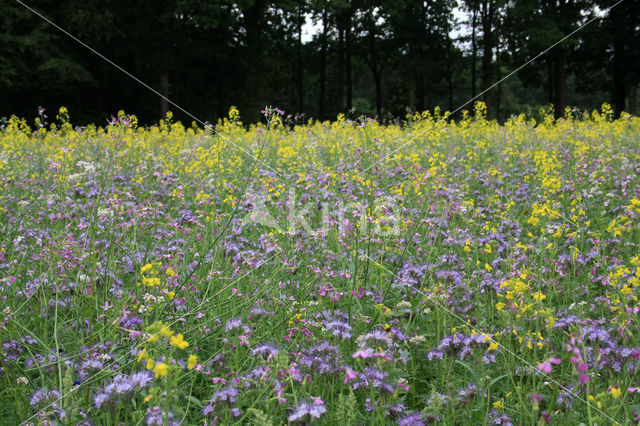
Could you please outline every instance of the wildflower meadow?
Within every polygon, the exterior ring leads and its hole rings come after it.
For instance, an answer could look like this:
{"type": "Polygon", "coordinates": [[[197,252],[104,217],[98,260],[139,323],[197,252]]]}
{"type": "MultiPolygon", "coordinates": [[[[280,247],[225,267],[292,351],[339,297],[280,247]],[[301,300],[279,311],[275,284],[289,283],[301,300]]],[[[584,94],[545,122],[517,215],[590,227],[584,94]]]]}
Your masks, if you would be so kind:
{"type": "Polygon", "coordinates": [[[500,124],[487,118],[482,102],[455,121],[439,110],[410,115],[400,124],[383,124],[368,118],[290,124],[282,111],[267,107],[261,124],[243,124],[237,108],[214,126],[204,127],[174,121],[170,113],[155,126],[139,126],[136,117],[121,112],[102,126],[75,127],[65,107],[56,112],[40,110],[35,121],[13,117],[0,125],[0,424],[66,425],[315,424],[496,424],[639,424],[640,408],[640,119],[626,114],[615,120],[609,105],[590,113],[570,111],[557,121],[549,110],[536,119],[520,115],[500,124]]]}

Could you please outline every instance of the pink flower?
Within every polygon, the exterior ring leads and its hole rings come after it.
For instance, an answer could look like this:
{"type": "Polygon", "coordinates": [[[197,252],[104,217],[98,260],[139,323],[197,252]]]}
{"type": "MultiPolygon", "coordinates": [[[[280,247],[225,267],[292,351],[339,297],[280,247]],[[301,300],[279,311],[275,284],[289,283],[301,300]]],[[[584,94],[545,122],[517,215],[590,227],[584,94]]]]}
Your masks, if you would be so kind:
{"type": "Polygon", "coordinates": [[[366,349],[364,350],[358,351],[352,355],[352,359],[361,358],[365,359],[369,358],[373,355],[373,351],[370,349],[366,349]]]}
{"type": "Polygon", "coordinates": [[[404,383],[400,382],[398,382],[397,385],[398,387],[403,389],[405,392],[409,392],[410,390],[410,386],[404,383]]]}
{"type": "Polygon", "coordinates": [[[588,370],[589,367],[588,366],[586,363],[579,363],[576,368],[578,372],[582,373],[588,370]]]}
{"type": "Polygon", "coordinates": [[[542,414],[542,418],[543,418],[545,423],[548,424],[552,423],[551,422],[549,413],[545,411],[544,411],[540,414],[542,414]]]}
{"type": "Polygon", "coordinates": [[[347,369],[345,373],[345,377],[344,384],[346,384],[350,381],[353,380],[358,377],[358,373],[355,371],[351,369],[347,369]]]}
{"type": "Polygon", "coordinates": [[[384,352],[373,353],[373,357],[378,358],[378,357],[381,358],[385,359],[387,361],[392,361],[392,358],[384,353],[384,352]]]}
{"type": "Polygon", "coordinates": [[[358,291],[356,293],[356,289],[352,290],[352,294],[356,296],[359,300],[361,299],[364,293],[364,288],[360,287],[358,291]]]}
{"type": "Polygon", "coordinates": [[[557,365],[561,364],[561,359],[553,357],[552,356],[549,360],[549,362],[555,365],[557,365]]]}
{"type": "Polygon", "coordinates": [[[579,379],[580,383],[584,384],[588,383],[590,379],[588,375],[584,373],[582,373],[581,375],[580,373],[579,379]]]}
{"type": "Polygon", "coordinates": [[[552,365],[548,362],[543,362],[537,366],[537,369],[547,374],[551,373],[552,371],[552,365]]]}

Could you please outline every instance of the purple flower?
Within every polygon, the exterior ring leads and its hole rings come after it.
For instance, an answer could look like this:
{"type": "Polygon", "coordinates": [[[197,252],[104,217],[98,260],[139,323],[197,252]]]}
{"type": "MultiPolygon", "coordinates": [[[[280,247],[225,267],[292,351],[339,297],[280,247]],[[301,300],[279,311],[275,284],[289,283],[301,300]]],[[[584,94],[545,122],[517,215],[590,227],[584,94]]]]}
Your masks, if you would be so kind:
{"type": "Polygon", "coordinates": [[[145,418],[145,424],[148,426],[165,426],[165,417],[167,417],[169,426],[179,426],[179,422],[174,420],[174,416],[172,412],[170,412],[165,416],[164,410],[156,405],[153,409],[149,408],[147,410],[147,415],[145,418]]]}
{"type": "Polygon", "coordinates": [[[287,420],[292,423],[295,422],[304,423],[309,422],[315,419],[319,419],[327,411],[323,401],[319,398],[313,398],[313,402],[302,401],[299,405],[294,408],[293,412],[289,415],[287,420]]]}
{"type": "Polygon", "coordinates": [[[409,414],[397,420],[397,424],[401,426],[424,426],[425,424],[422,419],[421,413],[419,412],[416,412],[409,414]]]}
{"type": "Polygon", "coordinates": [[[102,409],[106,404],[116,408],[120,403],[129,401],[137,393],[148,386],[152,382],[153,376],[150,371],[141,371],[133,374],[132,376],[118,375],[102,389],[103,390],[94,396],[94,403],[97,409],[102,409]]]}

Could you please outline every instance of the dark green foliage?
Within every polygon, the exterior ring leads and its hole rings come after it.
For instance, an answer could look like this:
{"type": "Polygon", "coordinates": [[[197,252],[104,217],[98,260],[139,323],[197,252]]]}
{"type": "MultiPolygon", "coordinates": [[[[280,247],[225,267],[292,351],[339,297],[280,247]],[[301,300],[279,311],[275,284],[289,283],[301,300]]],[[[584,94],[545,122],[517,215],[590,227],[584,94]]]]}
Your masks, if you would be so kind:
{"type": "MultiPolygon", "coordinates": [[[[62,0],[25,3],[202,120],[215,121],[236,104],[247,121],[257,120],[264,105],[275,105],[294,115],[327,119],[343,111],[353,116],[404,117],[405,112],[439,107],[452,110],[488,88],[492,88],[478,99],[487,102],[490,117],[502,119],[513,113],[553,102],[558,117],[567,105],[590,109],[605,101],[613,103],[616,111],[636,112],[639,57],[640,0],[626,0],[609,12],[614,0],[521,0],[510,2],[502,0],[427,1],[405,0],[163,0],[159,1],[87,0],[62,0]],[[492,84],[596,15],[598,19],[499,86],[492,84]],[[316,32],[310,40],[304,39],[305,22],[315,22],[316,32]]],[[[156,121],[171,105],[13,0],[0,0],[0,116],[18,115],[33,117],[38,106],[54,109],[63,104],[69,108],[76,122],[100,122],[120,109],[135,113],[145,122],[156,121]]],[[[192,120],[178,113],[177,118],[192,120]]]]}

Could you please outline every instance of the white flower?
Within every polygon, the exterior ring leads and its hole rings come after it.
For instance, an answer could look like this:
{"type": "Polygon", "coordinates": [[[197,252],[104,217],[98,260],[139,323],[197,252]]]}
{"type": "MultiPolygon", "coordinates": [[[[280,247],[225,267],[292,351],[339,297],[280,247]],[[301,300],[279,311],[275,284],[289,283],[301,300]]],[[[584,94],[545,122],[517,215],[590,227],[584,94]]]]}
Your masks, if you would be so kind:
{"type": "Polygon", "coordinates": [[[99,208],[98,211],[98,216],[102,218],[106,217],[111,218],[115,217],[114,216],[114,212],[111,209],[107,208],[99,208]]]}

